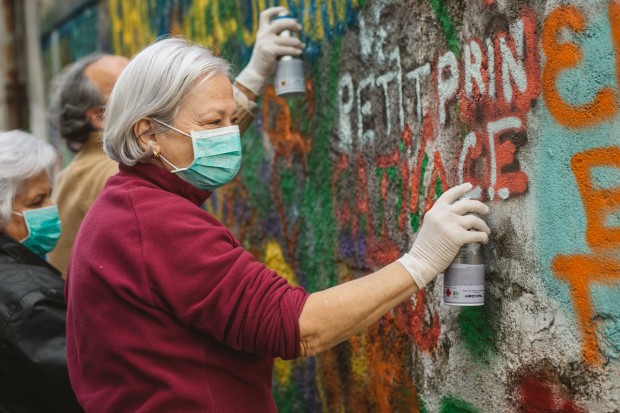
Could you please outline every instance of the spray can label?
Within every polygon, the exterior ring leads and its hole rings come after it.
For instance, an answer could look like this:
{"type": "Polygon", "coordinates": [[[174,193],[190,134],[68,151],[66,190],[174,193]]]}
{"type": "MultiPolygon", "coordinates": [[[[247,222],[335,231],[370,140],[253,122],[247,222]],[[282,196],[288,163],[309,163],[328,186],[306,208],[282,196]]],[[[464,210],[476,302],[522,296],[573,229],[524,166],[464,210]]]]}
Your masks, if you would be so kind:
{"type": "Polygon", "coordinates": [[[484,264],[474,264],[452,263],[444,272],[443,302],[448,305],[469,306],[478,306],[484,304],[484,288],[485,268],[484,264]]]}

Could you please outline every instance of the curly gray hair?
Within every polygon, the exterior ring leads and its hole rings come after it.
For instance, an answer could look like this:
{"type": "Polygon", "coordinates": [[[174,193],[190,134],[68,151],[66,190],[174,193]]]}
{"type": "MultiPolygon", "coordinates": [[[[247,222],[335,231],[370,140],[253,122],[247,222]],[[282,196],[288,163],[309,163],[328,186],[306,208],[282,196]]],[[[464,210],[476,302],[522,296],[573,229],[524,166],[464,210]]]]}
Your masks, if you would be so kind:
{"type": "Polygon", "coordinates": [[[56,78],[53,83],[50,104],[50,116],[52,125],[57,128],[61,137],[67,141],[67,145],[73,150],[71,143],[82,143],[86,141],[90,132],[95,130],[91,124],[86,114],[89,109],[105,104],[103,96],[90,79],[85,76],[85,69],[91,64],[102,58],[106,54],[93,54],[80,59],[66,67],[56,78]]]}

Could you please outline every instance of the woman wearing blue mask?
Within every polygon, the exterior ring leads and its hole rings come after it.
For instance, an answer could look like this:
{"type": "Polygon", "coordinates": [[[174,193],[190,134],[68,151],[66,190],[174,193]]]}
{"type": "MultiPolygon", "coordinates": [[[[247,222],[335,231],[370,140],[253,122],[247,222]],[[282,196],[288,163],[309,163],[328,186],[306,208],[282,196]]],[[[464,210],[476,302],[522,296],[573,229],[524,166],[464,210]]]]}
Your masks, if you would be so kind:
{"type": "Polygon", "coordinates": [[[57,210],[50,200],[51,189],[48,171],[57,159],[54,149],[48,144],[26,132],[11,131],[0,133],[0,356],[0,412],[81,412],[70,385],[66,364],[65,326],[66,304],[63,295],[64,283],[58,271],[42,258],[53,249],[60,235],[60,223],[57,210]]]}
{"type": "Polygon", "coordinates": [[[277,409],[271,391],[272,369],[275,356],[285,359],[314,355],[355,335],[425,286],[450,263],[464,242],[486,242],[489,230],[483,220],[467,212],[487,213],[488,207],[475,200],[454,201],[472,188],[468,183],[446,191],[427,215],[413,247],[399,260],[365,277],[313,294],[292,285],[252,257],[225,226],[200,207],[213,190],[229,182],[239,170],[242,156],[238,127],[233,124],[235,105],[227,63],[202,47],[175,37],[150,45],[134,57],[119,78],[108,101],[103,141],[106,154],[119,163],[119,173],[111,178],[83,221],[74,246],[67,281],[67,348],[69,372],[78,399],[87,413],[124,412],[238,412],[275,413],[277,409]]]}

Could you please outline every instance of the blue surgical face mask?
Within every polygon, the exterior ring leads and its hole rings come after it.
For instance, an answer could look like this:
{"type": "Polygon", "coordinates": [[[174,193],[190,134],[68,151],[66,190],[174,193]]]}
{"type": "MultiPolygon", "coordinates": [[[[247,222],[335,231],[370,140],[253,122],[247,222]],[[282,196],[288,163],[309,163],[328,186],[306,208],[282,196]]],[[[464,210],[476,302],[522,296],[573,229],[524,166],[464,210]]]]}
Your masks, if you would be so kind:
{"type": "Polygon", "coordinates": [[[61,222],[59,218],[57,206],[53,205],[48,207],[26,210],[21,213],[12,211],[12,213],[23,217],[25,221],[28,231],[28,236],[19,242],[36,255],[44,255],[51,251],[56,245],[61,234],[61,222]]]}
{"type": "Polygon", "coordinates": [[[237,125],[199,131],[191,131],[190,135],[154,118],[153,120],[192,139],[194,159],[190,165],[184,168],[177,167],[160,154],[162,160],[173,168],[172,172],[198,189],[211,191],[231,181],[236,175],[240,168],[242,155],[239,129],[237,125]]]}

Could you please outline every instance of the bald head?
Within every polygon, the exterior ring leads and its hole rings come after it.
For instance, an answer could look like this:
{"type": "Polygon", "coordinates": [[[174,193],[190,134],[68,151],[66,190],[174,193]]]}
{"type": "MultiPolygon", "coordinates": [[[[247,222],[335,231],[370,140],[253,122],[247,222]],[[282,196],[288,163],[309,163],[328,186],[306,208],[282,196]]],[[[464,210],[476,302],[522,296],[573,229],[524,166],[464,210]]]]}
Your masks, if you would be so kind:
{"type": "Polygon", "coordinates": [[[103,108],[106,104],[113,88],[122,71],[127,65],[130,60],[121,56],[94,54],[80,59],[64,68],[54,81],[52,96],[50,103],[50,115],[52,123],[58,130],[62,138],[66,140],[69,148],[75,151],[79,150],[83,142],[87,141],[91,132],[103,128],[103,108]]]}
{"type": "Polygon", "coordinates": [[[122,56],[106,55],[103,56],[86,67],[84,74],[95,86],[100,93],[105,103],[107,101],[115,84],[122,71],[130,61],[122,56]]]}

